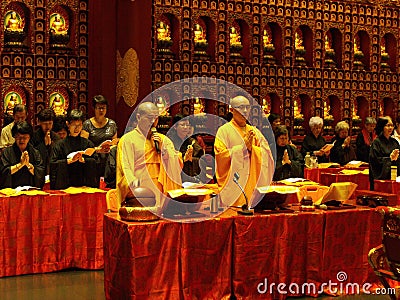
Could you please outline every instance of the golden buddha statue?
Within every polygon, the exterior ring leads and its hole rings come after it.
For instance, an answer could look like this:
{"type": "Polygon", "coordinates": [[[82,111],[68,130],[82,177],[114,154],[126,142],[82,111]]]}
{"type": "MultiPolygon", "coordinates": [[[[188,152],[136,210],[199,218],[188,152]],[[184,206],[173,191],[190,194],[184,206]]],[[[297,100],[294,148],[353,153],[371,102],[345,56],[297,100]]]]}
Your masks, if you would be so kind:
{"type": "Polygon", "coordinates": [[[304,49],[303,42],[303,41],[299,34],[296,31],[295,36],[295,49],[304,49]]]}
{"type": "Polygon", "coordinates": [[[64,102],[60,95],[58,94],[57,93],[54,97],[53,101],[51,105],[51,110],[52,108],[54,112],[57,116],[61,115],[65,115],[65,111],[64,102]]]}
{"type": "Polygon", "coordinates": [[[271,45],[271,40],[267,30],[264,30],[263,33],[263,46],[266,47],[269,45],[271,45]]]}
{"type": "Polygon", "coordinates": [[[355,106],[353,104],[352,111],[352,119],[355,120],[360,120],[361,118],[357,115],[357,111],[355,106]]]}
{"type": "Polygon", "coordinates": [[[328,102],[324,102],[324,108],[323,115],[324,119],[331,120],[329,119],[333,119],[333,117],[330,113],[330,104],[328,102]]]}
{"type": "Polygon", "coordinates": [[[205,35],[204,29],[203,28],[200,24],[196,23],[194,27],[194,42],[197,43],[206,43],[207,41],[205,35]]]}
{"type": "Polygon", "coordinates": [[[15,105],[19,103],[18,102],[17,96],[14,92],[10,97],[7,104],[6,110],[5,110],[8,115],[12,116],[13,114],[13,110],[15,105]]]}
{"type": "Polygon", "coordinates": [[[13,31],[22,32],[24,28],[23,22],[21,18],[15,11],[12,11],[8,13],[10,15],[7,21],[6,20],[5,29],[7,31],[13,31]]]}
{"type": "Polygon", "coordinates": [[[354,52],[359,52],[360,51],[356,38],[355,38],[353,43],[354,47],[353,45],[354,49],[354,52]]]}
{"type": "Polygon", "coordinates": [[[241,47],[241,37],[239,33],[237,31],[235,27],[230,27],[230,44],[231,46],[240,45],[241,47]]]}
{"type": "Polygon", "coordinates": [[[170,34],[169,25],[165,24],[164,22],[160,21],[157,28],[157,40],[162,41],[170,41],[171,39],[170,34]]]}
{"type": "Polygon", "coordinates": [[[264,114],[268,115],[270,114],[270,110],[268,100],[264,98],[263,97],[262,103],[262,107],[264,114]]]}
{"type": "Polygon", "coordinates": [[[196,97],[195,100],[193,107],[194,107],[194,114],[203,114],[204,112],[204,105],[200,98],[196,97]]]}
{"type": "Polygon", "coordinates": [[[330,40],[328,36],[329,35],[325,35],[325,50],[330,50],[332,49],[331,46],[330,40]]]}
{"type": "Polygon", "coordinates": [[[156,105],[158,109],[159,115],[160,116],[168,116],[169,114],[167,109],[166,108],[166,102],[162,97],[158,97],[156,101],[156,105]]]}
{"type": "Polygon", "coordinates": [[[303,113],[302,115],[301,110],[298,103],[297,99],[295,99],[294,102],[294,118],[297,119],[303,119],[303,113]]]}
{"type": "Polygon", "coordinates": [[[65,25],[65,21],[63,17],[59,14],[55,14],[54,17],[51,22],[50,27],[50,32],[52,32],[54,34],[60,35],[64,35],[68,34],[68,31],[65,25]]]}

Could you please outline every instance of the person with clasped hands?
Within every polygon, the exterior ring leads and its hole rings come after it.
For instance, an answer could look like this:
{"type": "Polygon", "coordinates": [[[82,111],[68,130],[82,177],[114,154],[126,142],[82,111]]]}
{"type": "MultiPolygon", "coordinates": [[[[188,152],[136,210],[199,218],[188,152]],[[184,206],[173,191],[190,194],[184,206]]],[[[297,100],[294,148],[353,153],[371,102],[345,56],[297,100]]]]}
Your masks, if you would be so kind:
{"type": "Polygon", "coordinates": [[[393,131],[394,127],[392,120],[389,116],[385,116],[378,119],[376,127],[377,138],[372,142],[369,155],[370,163],[369,169],[370,175],[370,186],[372,191],[374,188],[374,179],[386,180],[391,179],[391,166],[397,166],[397,176],[400,176],[400,169],[399,150],[400,146],[396,139],[391,136],[393,131]]]}
{"type": "Polygon", "coordinates": [[[246,203],[246,199],[234,182],[233,179],[234,173],[238,173],[240,178],[239,182],[244,189],[246,196],[250,199],[256,187],[264,186],[270,183],[273,175],[274,164],[270,148],[267,141],[258,129],[251,125],[247,124],[251,108],[250,101],[244,96],[240,95],[230,99],[230,111],[233,116],[231,120],[219,128],[216,134],[214,148],[216,163],[216,176],[218,185],[221,190],[221,198],[225,205],[241,206],[246,203]]]}
{"type": "Polygon", "coordinates": [[[157,106],[151,102],[143,102],[138,106],[136,114],[137,124],[136,128],[126,134],[119,140],[117,152],[117,162],[116,179],[117,197],[120,203],[134,196],[132,190],[138,186],[142,186],[148,188],[153,191],[156,197],[157,205],[161,205],[164,198],[168,191],[181,188],[182,184],[181,179],[181,166],[179,162],[180,153],[176,151],[172,142],[169,138],[155,131],[158,121],[159,112],[157,106]]]}
{"type": "Polygon", "coordinates": [[[351,161],[356,159],[356,155],[354,147],[351,144],[351,137],[348,135],[349,131],[349,124],[345,121],[341,121],[336,124],[335,130],[336,136],[332,141],[334,144],[330,152],[330,156],[331,162],[335,162],[340,164],[341,166],[345,165],[351,161]]]}
{"type": "Polygon", "coordinates": [[[14,144],[4,149],[1,155],[0,164],[0,188],[15,188],[19,186],[30,186],[42,188],[44,184],[45,174],[45,170],[41,156],[38,150],[35,149],[29,142],[33,131],[31,125],[25,121],[21,122],[17,122],[12,129],[12,133],[15,140],[14,144]]]}

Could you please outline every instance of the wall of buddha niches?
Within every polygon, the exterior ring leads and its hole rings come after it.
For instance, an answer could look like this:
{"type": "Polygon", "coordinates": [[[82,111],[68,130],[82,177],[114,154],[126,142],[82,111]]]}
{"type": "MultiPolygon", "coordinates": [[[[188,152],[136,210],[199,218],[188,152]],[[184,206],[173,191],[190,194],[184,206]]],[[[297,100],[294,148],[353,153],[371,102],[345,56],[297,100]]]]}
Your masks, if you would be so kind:
{"type": "MultiPolygon", "coordinates": [[[[364,1],[274,0],[232,1],[227,0],[153,0],[152,73],[153,90],[171,81],[197,76],[207,76],[222,79],[239,85],[251,94],[262,106],[265,113],[276,112],[283,116],[283,123],[289,126],[292,134],[299,135],[308,127],[308,119],[313,116],[321,116],[333,127],[340,120],[348,120],[354,129],[359,127],[362,119],[368,116],[378,117],[382,115],[389,115],[395,118],[399,113],[399,22],[400,8],[389,5],[380,5],[380,1],[364,1]]],[[[226,114],[226,107],[222,109],[218,103],[207,106],[207,112],[222,115],[226,114]]],[[[189,99],[181,105],[181,109],[194,111],[195,99],[189,99]]]]}
{"type": "Polygon", "coordinates": [[[27,1],[1,1],[1,23],[0,38],[1,42],[0,65],[0,81],[1,97],[0,102],[3,116],[12,113],[12,107],[17,103],[25,103],[29,110],[29,119],[33,122],[36,114],[42,109],[50,107],[59,115],[65,114],[69,108],[79,108],[86,112],[87,108],[88,82],[88,0],[58,1],[43,0],[27,1]]]}

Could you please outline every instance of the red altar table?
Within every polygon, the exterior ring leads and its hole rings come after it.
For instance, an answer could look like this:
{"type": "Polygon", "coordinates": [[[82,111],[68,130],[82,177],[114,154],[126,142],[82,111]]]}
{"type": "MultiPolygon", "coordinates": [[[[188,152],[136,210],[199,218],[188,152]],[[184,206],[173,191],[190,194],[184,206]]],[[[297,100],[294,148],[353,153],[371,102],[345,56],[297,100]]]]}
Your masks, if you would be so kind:
{"type": "Polygon", "coordinates": [[[382,240],[381,231],[381,216],[375,210],[367,208],[357,208],[359,209],[336,211],[327,211],[325,214],[325,223],[323,259],[322,278],[323,282],[331,281],[337,283],[342,282],[337,279],[339,272],[344,272],[348,278],[342,283],[357,283],[361,286],[362,284],[367,282],[372,284],[378,282],[377,278],[372,269],[368,264],[367,257],[370,249],[381,244],[382,240]]]}
{"type": "Polygon", "coordinates": [[[104,269],[105,291],[107,299],[229,299],[231,293],[232,239],[233,219],[215,219],[198,223],[182,223],[163,221],[139,223],[125,222],[120,220],[117,213],[104,215],[104,269]]]}
{"type": "MultiPolygon", "coordinates": [[[[264,215],[256,215],[251,218],[239,217],[235,218],[235,228],[233,238],[234,242],[233,283],[233,292],[238,299],[279,299],[275,285],[271,294],[269,289],[264,293],[260,293],[258,287],[260,283],[264,283],[266,277],[268,286],[272,283],[278,284],[283,283],[287,284],[294,283],[301,284],[307,282],[319,285],[321,281],[319,271],[322,265],[323,238],[324,222],[324,215],[322,211],[308,213],[264,215]]],[[[294,293],[290,296],[302,295],[294,293]]],[[[262,288],[267,288],[263,284],[262,288]]]]}
{"type": "Polygon", "coordinates": [[[303,294],[302,293],[278,294],[276,284],[285,283],[287,291],[290,284],[313,284],[317,290],[306,290],[305,294],[316,295],[323,283],[334,282],[339,271],[346,272],[348,280],[344,283],[375,284],[379,281],[367,263],[367,254],[370,249],[380,244],[380,216],[373,209],[361,208],[360,209],[271,215],[256,215],[252,217],[236,217],[215,219],[200,223],[186,224],[163,221],[144,223],[134,223],[121,221],[117,214],[106,214],[104,218],[104,271],[106,299],[228,299],[232,293],[239,299],[274,299],[303,294]],[[265,282],[269,285],[275,283],[272,292],[259,293],[265,288],[265,282]]]}
{"type": "Polygon", "coordinates": [[[73,267],[88,269],[101,269],[103,265],[103,226],[102,219],[106,209],[105,193],[83,194],[72,195],[57,191],[51,191],[50,195],[30,196],[23,195],[15,197],[0,196],[0,277],[34,273],[51,272],[73,267]]]}
{"type": "Polygon", "coordinates": [[[374,190],[379,192],[383,192],[397,195],[397,205],[400,205],[400,182],[396,182],[395,180],[374,180],[374,190]]]}

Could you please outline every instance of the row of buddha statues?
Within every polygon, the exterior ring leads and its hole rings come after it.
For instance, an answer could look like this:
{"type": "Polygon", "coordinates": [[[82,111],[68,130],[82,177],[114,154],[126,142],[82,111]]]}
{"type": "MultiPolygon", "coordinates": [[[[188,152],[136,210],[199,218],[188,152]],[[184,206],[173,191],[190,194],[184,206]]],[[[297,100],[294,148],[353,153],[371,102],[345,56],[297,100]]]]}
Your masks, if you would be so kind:
{"type": "MultiPolygon", "coordinates": [[[[18,11],[10,10],[5,13],[4,19],[4,30],[5,46],[18,46],[22,45],[27,33],[28,25],[24,17],[18,11]]],[[[55,12],[50,15],[48,31],[50,35],[50,43],[60,43],[64,44],[68,43],[69,39],[69,23],[61,13],[55,12]]]]}
{"type": "MultiPolygon", "coordinates": [[[[22,104],[26,105],[26,101],[21,95],[18,91],[9,91],[5,96],[3,100],[4,108],[4,114],[7,116],[12,116],[13,112],[14,106],[18,104],[22,104]]],[[[68,101],[65,96],[60,93],[56,92],[50,95],[49,100],[49,108],[53,109],[57,116],[61,115],[65,115],[68,107],[68,101]]]]}
{"type": "MultiPolygon", "coordinates": [[[[160,21],[157,26],[157,36],[158,46],[162,48],[165,47],[170,47],[172,43],[170,26],[166,22],[160,21]]],[[[205,50],[208,45],[206,29],[199,23],[195,23],[193,29],[193,35],[195,51],[200,49],[205,50]]],[[[240,29],[238,26],[231,26],[229,29],[229,42],[231,54],[240,52],[243,48],[240,29]]],[[[268,28],[263,30],[262,41],[263,48],[266,53],[270,53],[275,51],[275,48],[270,28],[268,28]]],[[[301,57],[305,54],[306,50],[304,46],[303,34],[300,29],[295,32],[295,40],[294,44],[296,55],[301,57]]],[[[327,60],[332,62],[335,55],[335,52],[332,46],[332,37],[329,31],[324,36],[324,49],[326,53],[327,60]]],[[[353,46],[354,56],[357,62],[365,56],[361,49],[359,36],[354,39],[353,46]]],[[[386,42],[383,38],[380,44],[380,50],[383,62],[389,60],[389,55],[386,50],[386,42]]]]}

